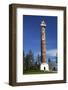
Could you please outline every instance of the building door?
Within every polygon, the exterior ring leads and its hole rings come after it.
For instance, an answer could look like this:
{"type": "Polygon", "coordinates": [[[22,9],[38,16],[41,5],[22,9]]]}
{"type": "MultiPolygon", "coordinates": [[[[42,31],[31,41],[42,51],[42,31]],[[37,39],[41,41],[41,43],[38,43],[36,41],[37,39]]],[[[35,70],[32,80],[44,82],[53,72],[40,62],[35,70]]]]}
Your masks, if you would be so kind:
{"type": "Polygon", "coordinates": [[[45,72],[45,68],[44,66],[44,70],[45,72]]]}

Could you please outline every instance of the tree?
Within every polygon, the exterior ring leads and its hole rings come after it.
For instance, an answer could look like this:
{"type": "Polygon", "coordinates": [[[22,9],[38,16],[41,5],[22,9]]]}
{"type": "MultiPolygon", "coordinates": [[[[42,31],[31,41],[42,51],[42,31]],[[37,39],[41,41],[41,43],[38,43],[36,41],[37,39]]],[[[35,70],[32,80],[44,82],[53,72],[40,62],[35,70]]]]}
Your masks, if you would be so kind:
{"type": "MultiPolygon", "coordinates": [[[[26,70],[32,69],[32,67],[34,63],[34,56],[33,56],[33,53],[31,49],[28,54],[26,54],[25,58],[24,58],[24,62],[25,63],[24,66],[26,66],[26,70]]],[[[24,54],[24,53],[23,53],[24,54]]],[[[24,55],[23,56],[24,56],[24,55]]]]}
{"type": "Polygon", "coordinates": [[[38,61],[37,61],[39,65],[40,63],[40,55],[38,53],[38,61]]]}
{"type": "Polygon", "coordinates": [[[41,61],[39,53],[36,58],[35,67],[36,69],[40,69],[40,59],[41,61]]]}
{"type": "Polygon", "coordinates": [[[48,62],[49,64],[51,61],[49,57],[48,62]]]}
{"type": "Polygon", "coordinates": [[[49,70],[51,70],[52,64],[50,57],[48,60],[49,70]]]}
{"type": "Polygon", "coordinates": [[[32,50],[30,48],[29,55],[29,63],[31,69],[34,63],[34,56],[32,50]]]}
{"type": "Polygon", "coordinates": [[[26,68],[25,56],[25,52],[23,50],[23,70],[27,69],[26,68]]]}
{"type": "Polygon", "coordinates": [[[27,54],[26,57],[25,61],[26,69],[27,70],[29,70],[30,66],[29,65],[29,54],[27,54]]]}
{"type": "Polygon", "coordinates": [[[56,55],[56,64],[57,62],[57,53],[56,55]]]}

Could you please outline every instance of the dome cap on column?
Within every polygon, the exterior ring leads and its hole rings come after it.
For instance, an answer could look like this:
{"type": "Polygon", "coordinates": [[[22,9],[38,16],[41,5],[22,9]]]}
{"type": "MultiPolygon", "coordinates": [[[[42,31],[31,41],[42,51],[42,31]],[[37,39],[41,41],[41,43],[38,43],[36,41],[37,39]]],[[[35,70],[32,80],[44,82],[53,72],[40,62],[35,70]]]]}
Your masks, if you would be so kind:
{"type": "Polygon", "coordinates": [[[44,20],[41,22],[41,26],[44,26],[45,28],[46,24],[44,20]]]}

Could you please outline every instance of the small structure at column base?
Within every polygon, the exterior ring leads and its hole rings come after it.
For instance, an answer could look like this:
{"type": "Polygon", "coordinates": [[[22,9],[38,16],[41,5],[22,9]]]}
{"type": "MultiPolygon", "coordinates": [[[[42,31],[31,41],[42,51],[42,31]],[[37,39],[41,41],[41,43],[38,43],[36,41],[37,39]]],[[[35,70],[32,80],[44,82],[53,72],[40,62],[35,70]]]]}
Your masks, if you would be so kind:
{"type": "Polygon", "coordinates": [[[42,63],[40,66],[40,70],[45,71],[49,71],[49,65],[46,63],[42,63]]]}

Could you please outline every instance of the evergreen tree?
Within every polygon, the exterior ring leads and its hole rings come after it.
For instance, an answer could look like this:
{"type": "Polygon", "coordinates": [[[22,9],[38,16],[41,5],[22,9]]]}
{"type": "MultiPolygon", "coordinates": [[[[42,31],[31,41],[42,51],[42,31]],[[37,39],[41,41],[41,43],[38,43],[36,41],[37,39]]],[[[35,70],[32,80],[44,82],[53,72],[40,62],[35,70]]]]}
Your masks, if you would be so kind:
{"type": "Polygon", "coordinates": [[[23,70],[27,69],[26,68],[25,57],[25,52],[23,50],[23,70]]]}
{"type": "Polygon", "coordinates": [[[30,50],[29,53],[29,62],[30,68],[33,66],[34,62],[34,56],[32,50],[30,50]]]}
{"type": "Polygon", "coordinates": [[[36,69],[40,69],[40,59],[41,61],[40,56],[38,53],[35,64],[36,69]]]}
{"type": "Polygon", "coordinates": [[[48,60],[49,70],[51,70],[52,64],[50,57],[48,60]]]}
{"type": "Polygon", "coordinates": [[[25,62],[26,64],[26,70],[29,70],[30,69],[30,65],[28,64],[30,63],[29,60],[30,62],[29,55],[28,53],[26,56],[25,62]]]}
{"type": "Polygon", "coordinates": [[[51,61],[49,57],[48,62],[49,64],[51,61]]]}
{"type": "Polygon", "coordinates": [[[32,67],[34,63],[34,57],[31,49],[28,54],[26,54],[25,60],[26,70],[32,69],[32,67]]]}
{"type": "Polygon", "coordinates": [[[40,62],[40,55],[38,53],[38,62],[37,60],[39,66],[40,62]]]}
{"type": "Polygon", "coordinates": [[[36,60],[38,65],[39,64],[41,63],[41,56],[38,54],[36,60]]]}
{"type": "Polygon", "coordinates": [[[56,64],[57,62],[57,53],[56,55],[56,64]]]}

